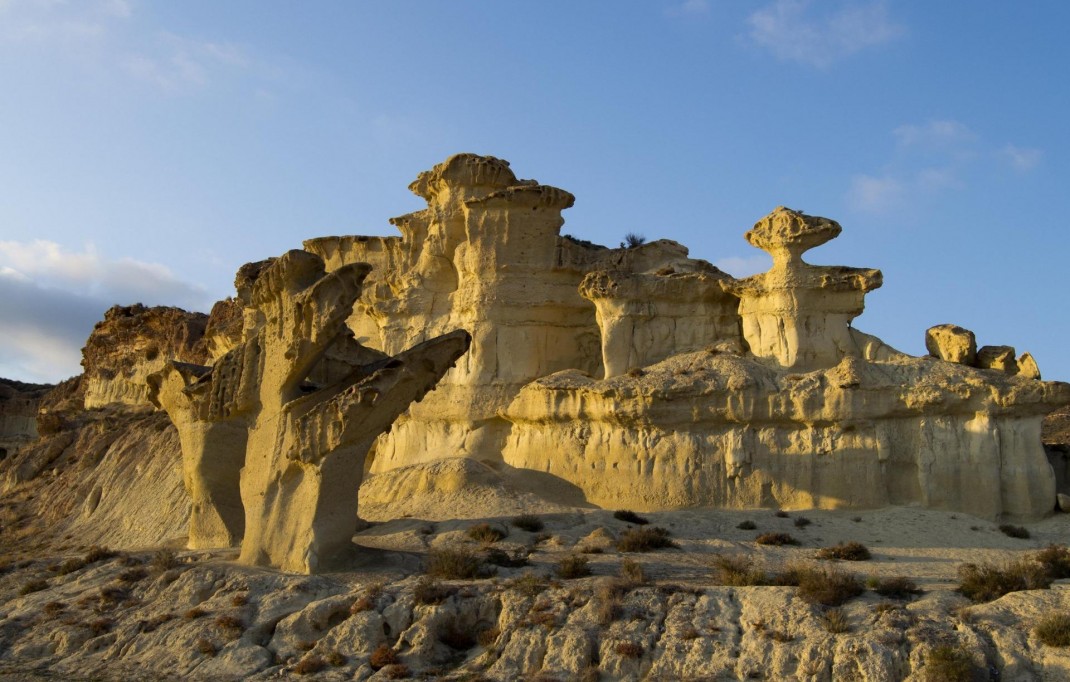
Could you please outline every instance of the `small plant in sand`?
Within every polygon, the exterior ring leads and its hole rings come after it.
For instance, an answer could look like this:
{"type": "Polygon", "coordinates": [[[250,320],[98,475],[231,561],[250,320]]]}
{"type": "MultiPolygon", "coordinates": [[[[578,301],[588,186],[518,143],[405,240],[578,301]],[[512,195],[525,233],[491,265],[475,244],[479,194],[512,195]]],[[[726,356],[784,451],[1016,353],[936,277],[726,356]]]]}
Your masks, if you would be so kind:
{"type": "Polygon", "coordinates": [[[885,598],[901,600],[905,600],[924,592],[918,588],[915,582],[903,576],[895,576],[886,578],[872,577],[868,579],[866,584],[868,588],[885,598]]]}
{"type": "Polygon", "coordinates": [[[37,578],[39,579],[31,579],[22,585],[19,590],[19,595],[24,596],[36,592],[42,591],[48,588],[49,584],[46,580],[37,578]]]}
{"type": "Polygon", "coordinates": [[[471,526],[467,531],[468,537],[479,542],[487,544],[498,542],[506,537],[506,533],[500,529],[487,523],[482,523],[471,526]]]}
{"type": "Polygon", "coordinates": [[[541,518],[533,514],[524,514],[514,517],[511,521],[512,525],[522,530],[530,532],[539,532],[545,529],[545,525],[541,518]]]}
{"type": "Polygon", "coordinates": [[[820,549],[815,556],[819,559],[851,561],[866,561],[872,558],[870,551],[863,544],[853,541],[844,543],[840,543],[834,546],[820,549]]]}
{"type": "Polygon", "coordinates": [[[614,512],[613,517],[618,520],[637,525],[645,525],[649,523],[648,520],[629,510],[619,510],[614,512]]]}
{"type": "Polygon", "coordinates": [[[1002,566],[986,563],[980,565],[969,563],[961,565],[958,570],[959,584],[957,591],[975,602],[991,601],[1011,592],[1049,588],[1052,580],[1044,566],[1029,560],[1018,560],[1006,563],[1002,566]]]}
{"type": "Polygon", "coordinates": [[[811,604],[833,607],[840,606],[851,599],[860,595],[864,592],[864,587],[861,581],[854,575],[836,568],[828,567],[813,567],[808,569],[800,568],[795,569],[793,579],[797,581],[798,589],[797,593],[800,598],[811,604]]]}
{"type": "Polygon", "coordinates": [[[971,682],[974,678],[976,668],[973,660],[969,653],[962,648],[948,645],[942,645],[929,650],[926,656],[921,678],[925,682],[971,682]]]}
{"type": "Polygon", "coordinates": [[[800,545],[799,541],[789,534],[780,532],[771,532],[759,535],[755,540],[757,544],[773,546],[796,545],[800,545]]]}
{"type": "Polygon", "coordinates": [[[999,525],[999,530],[1004,534],[1010,537],[1018,539],[1027,539],[1031,537],[1029,532],[1025,527],[1006,524],[999,525]]]}
{"type": "Polygon", "coordinates": [[[425,566],[425,573],[430,576],[445,579],[472,579],[478,577],[482,564],[480,558],[468,548],[462,547],[442,547],[429,550],[426,557],[425,566]]]}
{"type": "Polygon", "coordinates": [[[325,668],[327,664],[322,657],[314,654],[307,654],[294,666],[293,671],[298,674],[303,675],[311,674],[319,672],[325,668]]]}
{"type": "Polygon", "coordinates": [[[622,532],[615,545],[618,551],[627,552],[647,552],[665,548],[669,548],[678,546],[671,540],[671,534],[666,528],[656,527],[628,529],[622,532]]]}
{"type": "Polygon", "coordinates": [[[832,634],[838,634],[845,633],[850,631],[849,619],[847,613],[842,608],[834,607],[826,610],[820,615],[821,622],[826,631],[832,634]]]}
{"type": "Polygon", "coordinates": [[[563,579],[573,579],[585,577],[591,575],[591,570],[589,566],[589,561],[585,556],[578,554],[571,554],[561,559],[555,568],[556,575],[563,579]]]}
{"type": "Polygon", "coordinates": [[[176,568],[179,564],[178,559],[174,551],[165,548],[157,551],[153,556],[151,563],[151,567],[155,572],[160,573],[176,568]]]}
{"type": "Polygon", "coordinates": [[[1049,577],[1054,580],[1070,578],[1070,551],[1067,547],[1052,544],[1047,547],[1036,554],[1034,558],[1045,570],[1049,577]]]}
{"type": "Polygon", "coordinates": [[[369,659],[369,666],[374,670],[379,670],[387,666],[397,664],[399,661],[397,654],[391,647],[384,643],[379,645],[372,653],[369,659]]]}
{"type": "Polygon", "coordinates": [[[443,585],[435,579],[428,576],[423,576],[415,585],[413,591],[414,598],[417,604],[434,605],[441,604],[447,599],[455,593],[454,589],[443,585]]]}
{"type": "Polygon", "coordinates": [[[715,555],[713,559],[713,579],[715,584],[727,586],[757,586],[774,584],[773,580],[766,571],[755,565],[754,559],[748,556],[740,554],[733,555],[715,555]]]}
{"type": "Polygon", "coordinates": [[[751,520],[746,520],[739,523],[736,527],[741,530],[754,530],[758,527],[755,522],[751,520]]]}
{"type": "Polygon", "coordinates": [[[1043,644],[1053,647],[1065,647],[1070,646],[1070,614],[1058,612],[1043,617],[1036,623],[1033,632],[1043,644]]]}

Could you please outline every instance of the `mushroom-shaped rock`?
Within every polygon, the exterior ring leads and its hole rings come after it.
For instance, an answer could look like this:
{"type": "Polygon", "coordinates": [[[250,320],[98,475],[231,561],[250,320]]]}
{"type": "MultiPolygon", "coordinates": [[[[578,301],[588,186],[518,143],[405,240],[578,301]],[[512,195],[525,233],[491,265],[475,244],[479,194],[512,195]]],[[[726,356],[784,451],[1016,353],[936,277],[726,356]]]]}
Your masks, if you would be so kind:
{"type": "Polygon", "coordinates": [[[1019,370],[1017,362],[1015,358],[1016,352],[1012,346],[985,346],[980,348],[977,353],[977,357],[976,366],[983,369],[993,369],[1001,371],[1011,375],[1017,374],[1019,370]]]}
{"type": "Polygon", "coordinates": [[[770,253],[775,263],[768,272],[730,283],[728,288],[741,299],[739,313],[742,319],[743,335],[753,355],[774,361],[780,367],[806,371],[834,366],[847,354],[861,354],[856,337],[851,333],[850,322],[864,310],[864,294],[881,286],[882,276],[879,270],[830,266],[812,266],[802,260],[802,253],[837,236],[841,230],[839,224],[829,219],[811,216],[779,206],[745,234],[749,243],[770,253]]]}
{"type": "Polygon", "coordinates": [[[977,347],[974,333],[962,327],[951,324],[943,324],[929,328],[925,335],[925,345],[929,355],[945,361],[972,366],[975,364],[977,356],[977,347]]]}

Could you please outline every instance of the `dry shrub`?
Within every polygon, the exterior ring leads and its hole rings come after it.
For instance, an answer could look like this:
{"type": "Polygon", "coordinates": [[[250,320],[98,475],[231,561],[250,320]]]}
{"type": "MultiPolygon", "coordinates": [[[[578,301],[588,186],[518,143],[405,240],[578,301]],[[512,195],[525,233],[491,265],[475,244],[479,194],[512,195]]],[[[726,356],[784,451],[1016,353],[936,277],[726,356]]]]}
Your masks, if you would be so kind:
{"type": "Polygon", "coordinates": [[[485,562],[492,565],[508,568],[515,568],[529,565],[528,556],[524,550],[520,549],[515,552],[511,555],[501,549],[495,548],[490,548],[485,553],[485,562]]]}
{"type": "Polygon", "coordinates": [[[184,613],[184,618],[188,620],[192,620],[200,618],[207,615],[209,613],[207,611],[199,607],[195,607],[188,610],[184,613]]]}
{"type": "Polygon", "coordinates": [[[854,575],[835,568],[822,567],[805,570],[797,570],[795,577],[798,582],[798,596],[806,602],[831,607],[840,606],[851,599],[860,595],[864,592],[864,587],[861,581],[854,575]]]}
{"type": "Polygon", "coordinates": [[[231,605],[235,607],[239,607],[243,606],[247,604],[249,598],[247,593],[239,593],[233,595],[230,600],[231,605]]]}
{"type": "Polygon", "coordinates": [[[735,555],[717,555],[713,558],[714,580],[715,584],[727,586],[754,586],[775,584],[773,579],[763,570],[755,565],[753,558],[740,554],[735,555]]]}
{"type": "Polygon", "coordinates": [[[903,600],[924,593],[918,587],[915,582],[903,576],[896,576],[887,578],[872,578],[867,582],[867,586],[876,593],[886,598],[903,600]]]}
{"type": "Polygon", "coordinates": [[[443,547],[429,550],[426,558],[425,573],[429,576],[445,579],[472,579],[478,577],[482,564],[478,556],[468,549],[463,547],[443,547]]]}
{"type": "Polygon", "coordinates": [[[1054,580],[1070,578],[1070,551],[1064,546],[1060,546],[1053,544],[1035,554],[1034,558],[1045,570],[1049,576],[1054,580]]]}
{"type": "Polygon", "coordinates": [[[827,632],[834,634],[846,633],[850,631],[849,620],[846,612],[841,608],[829,608],[821,614],[821,622],[827,632]]]}
{"type": "Polygon", "coordinates": [[[97,561],[114,558],[114,557],[118,556],[118,553],[105,547],[93,545],[88,551],[82,560],[87,564],[93,563],[97,561]]]}
{"type": "Polygon", "coordinates": [[[487,523],[481,523],[470,527],[467,531],[467,536],[479,542],[488,544],[498,542],[506,537],[506,533],[500,529],[487,523]]]}
{"type": "Polygon", "coordinates": [[[924,682],[970,682],[974,679],[975,667],[973,659],[968,652],[961,648],[948,645],[942,645],[929,650],[922,671],[922,678],[924,682]]]}
{"type": "Polygon", "coordinates": [[[454,589],[443,585],[438,581],[432,578],[425,576],[420,579],[415,586],[413,592],[415,601],[419,604],[436,605],[442,603],[455,593],[454,589]]]}
{"type": "Polygon", "coordinates": [[[39,579],[31,579],[22,585],[19,590],[19,595],[22,596],[37,592],[42,591],[48,588],[49,584],[46,580],[37,578],[39,579]]]}
{"type": "Polygon", "coordinates": [[[385,643],[373,651],[369,659],[369,665],[375,670],[379,670],[387,666],[397,664],[398,660],[397,653],[385,643]]]}
{"type": "Polygon", "coordinates": [[[677,547],[671,539],[671,534],[667,529],[659,527],[643,527],[625,530],[616,542],[616,549],[623,552],[647,552],[664,548],[677,547]]]}
{"type": "Polygon", "coordinates": [[[1065,647],[1070,646],[1070,614],[1062,613],[1052,613],[1040,619],[1034,627],[1034,633],[1043,644],[1053,647],[1065,647]]]}
{"type": "Polygon", "coordinates": [[[649,523],[648,520],[629,510],[619,510],[614,512],[613,517],[618,520],[638,525],[645,525],[649,523]]]}
{"type": "Polygon", "coordinates": [[[617,644],[615,650],[617,654],[624,658],[629,658],[633,659],[642,657],[643,652],[643,648],[641,644],[631,641],[625,641],[617,644]]]}
{"type": "Polygon", "coordinates": [[[47,618],[55,618],[60,613],[66,609],[66,604],[61,602],[53,601],[44,605],[42,612],[47,618]]]}
{"type": "Polygon", "coordinates": [[[745,520],[737,525],[736,527],[741,530],[754,530],[758,527],[755,522],[751,520],[745,520]]]}
{"type": "Polygon", "coordinates": [[[794,526],[798,528],[803,528],[812,524],[811,520],[805,517],[798,517],[794,519],[794,526]]]}
{"type": "Polygon", "coordinates": [[[533,598],[549,587],[549,583],[548,578],[531,573],[524,573],[524,574],[508,582],[507,585],[510,589],[514,590],[527,597],[533,598]]]}
{"type": "Polygon", "coordinates": [[[201,637],[195,642],[195,647],[198,652],[207,656],[213,656],[217,653],[217,649],[214,643],[207,638],[201,637]]]}
{"type": "Polygon", "coordinates": [[[546,527],[541,518],[533,514],[523,514],[513,518],[510,523],[516,527],[529,532],[540,532],[546,527]]]}
{"type": "Polygon", "coordinates": [[[642,567],[637,561],[627,558],[622,561],[620,568],[620,578],[624,581],[633,585],[640,585],[647,582],[647,577],[642,567]]]}
{"type": "Polygon", "coordinates": [[[66,560],[54,569],[57,574],[62,575],[67,575],[76,572],[89,564],[84,559],[78,558],[71,558],[66,560]]]}
{"type": "Polygon", "coordinates": [[[611,579],[600,584],[595,594],[594,603],[594,616],[601,625],[605,626],[621,618],[624,612],[622,598],[627,590],[620,580],[611,579]]]}
{"type": "Polygon", "coordinates": [[[150,564],[154,572],[161,573],[175,568],[180,564],[175,552],[169,549],[160,549],[154,554],[150,564]]]}
{"type": "Polygon", "coordinates": [[[1029,532],[1025,527],[1006,524],[999,525],[999,530],[1009,537],[1020,539],[1027,539],[1031,537],[1029,532]]]}
{"type": "Polygon", "coordinates": [[[142,620],[138,622],[138,631],[145,633],[153,632],[158,629],[161,625],[174,619],[174,615],[170,613],[165,613],[146,620],[142,620]]]}
{"type": "Polygon", "coordinates": [[[800,545],[799,541],[789,534],[780,532],[771,532],[759,535],[755,540],[757,544],[774,546],[795,545],[800,545]]]}
{"type": "Polygon", "coordinates": [[[340,667],[345,665],[348,661],[347,657],[336,649],[326,653],[325,659],[328,664],[334,667],[340,667]]]}
{"type": "Polygon", "coordinates": [[[573,579],[585,577],[591,575],[591,570],[589,566],[589,561],[584,555],[573,554],[565,557],[560,560],[555,568],[556,575],[563,579],[573,579]]]}
{"type": "Polygon", "coordinates": [[[987,563],[978,565],[969,563],[961,565],[958,572],[959,582],[958,592],[975,602],[991,601],[1011,592],[1018,591],[1049,588],[1052,581],[1045,568],[1039,564],[1024,560],[1017,560],[999,566],[987,563]]]}
{"type": "Polygon", "coordinates": [[[374,600],[367,596],[362,596],[353,602],[349,610],[350,614],[354,615],[358,613],[374,610],[375,604],[374,600]]]}
{"type": "Polygon", "coordinates": [[[308,654],[297,663],[293,669],[294,672],[301,675],[312,674],[323,670],[327,665],[323,658],[317,655],[312,654],[308,654]]]}
{"type": "Polygon", "coordinates": [[[217,617],[215,621],[216,627],[226,636],[231,639],[236,639],[241,636],[245,629],[245,625],[241,619],[232,615],[228,615],[224,614],[217,617]]]}
{"type": "Polygon", "coordinates": [[[87,626],[93,635],[94,636],[99,636],[105,634],[110,631],[115,624],[115,621],[109,618],[99,618],[90,622],[87,626]]]}
{"type": "Polygon", "coordinates": [[[148,572],[142,568],[138,567],[129,569],[120,574],[118,578],[119,581],[124,583],[131,584],[138,582],[148,576],[148,572]]]}
{"type": "Polygon", "coordinates": [[[852,541],[820,549],[816,555],[818,559],[853,561],[866,561],[872,558],[870,551],[862,544],[858,542],[852,541]]]}
{"type": "Polygon", "coordinates": [[[774,514],[775,517],[780,518],[789,518],[789,514],[786,512],[782,510],[777,510],[774,514]]]}

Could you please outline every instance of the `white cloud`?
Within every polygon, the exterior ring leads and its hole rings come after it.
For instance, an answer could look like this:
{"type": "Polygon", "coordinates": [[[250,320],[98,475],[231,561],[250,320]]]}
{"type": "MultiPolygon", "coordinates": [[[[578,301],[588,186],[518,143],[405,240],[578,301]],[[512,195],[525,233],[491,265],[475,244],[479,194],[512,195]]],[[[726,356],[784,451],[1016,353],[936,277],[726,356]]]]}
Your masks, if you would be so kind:
{"type": "Polygon", "coordinates": [[[966,126],[958,121],[950,120],[932,120],[922,125],[903,125],[896,128],[893,132],[898,144],[905,147],[919,146],[926,147],[945,147],[970,142],[976,138],[975,134],[966,126]]]}
{"type": "Polygon", "coordinates": [[[719,259],[714,262],[715,266],[737,278],[741,278],[767,271],[772,267],[772,259],[765,253],[748,256],[730,256],[719,259]]]}
{"type": "MultiPolygon", "coordinates": [[[[772,4],[751,14],[748,19],[751,40],[759,46],[769,50],[780,59],[799,62],[821,68],[865,49],[882,45],[894,40],[904,34],[904,28],[892,20],[883,1],[841,3],[835,11],[821,15],[811,9],[811,0],[776,0],[772,4]]],[[[827,7],[827,3],[814,6],[827,7]]]]}
{"type": "Polygon", "coordinates": [[[1037,166],[1041,162],[1043,154],[1041,150],[1033,148],[1022,148],[1011,144],[1007,144],[999,151],[999,155],[1015,170],[1019,172],[1026,172],[1031,170],[1037,166]]]}
{"type": "Polygon", "coordinates": [[[852,178],[848,196],[849,203],[858,210],[877,212],[885,210],[898,204],[904,194],[904,187],[901,181],[891,177],[877,177],[863,174],[859,174],[852,178]]]}
{"type": "Polygon", "coordinates": [[[0,376],[31,381],[57,381],[79,372],[80,350],[94,325],[111,305],[141,302],[150,305],[172,305],[194,310],[208,311],[213,301],[202,288],[178,279],[164,266],[128,258],[108,259],[100,256],[92,245],[75,252],[48,240],[26,241],[0,241],[0,318],[3,322],[3,333],[0,337],[0,376]]]}

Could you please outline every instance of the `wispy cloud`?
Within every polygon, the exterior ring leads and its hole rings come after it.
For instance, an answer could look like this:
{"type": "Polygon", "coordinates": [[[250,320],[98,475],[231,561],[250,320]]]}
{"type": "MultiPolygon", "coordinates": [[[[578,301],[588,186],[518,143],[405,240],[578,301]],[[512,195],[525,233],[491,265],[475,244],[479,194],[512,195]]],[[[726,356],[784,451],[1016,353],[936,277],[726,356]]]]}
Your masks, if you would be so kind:
{"type": "Polygon", "coordinates": [[[1006,144],[997,154],[1016,171],[1024,173],[1033,169],[1039,165],[1043,157],[1043,153],[1040,149],[1019,147],[1012,144],[1006,144]]]}
{"type": "Polygon", "coordinates": [[[174,94],[197,89],[207,85],[222,71],[241,71],[250,65],[251,59],[241,47],[234,44],[189,39],[167,32],[159,34],[151,51],[127,55],[120,62],[123,69],[133,77],[156,86],[168,93],[174,94]]]}
{"type": "Polygon", "coordinates": [[[808,0],[776,0],[771,4],[749,15],[750,38],[755,44],[770,51],[780,59],[798,62],[820,68],[828,67],[833,63],[863,50],[891,42],[904,34],[906,29],[892,20],[883,1],[841,3],[838,7],[830,12],[824,9],[830,5],[813,3],[808,0]]]}
{"type": "Polygon", "coordinates": [[[710,12],[710,4],[709,0],[684,0],[673,4],[665,11],[669,16],[676,17],[695,17],[708,15],[710,12]]]}
{"type": "Polygon", "coordinates": [[[953,120],[933,120],[923,124],[916,124],[902,125],[892,131],[898,145],[905,147],[936,147],[945,148],[974,140],[976,136],[969,128],[960,122],[953,120]]]}
{"type": "Polygon", "coordinates": [[[203,288],[179,279],[164,266],[128,258],[106,259],[90,245],[80,250],[69,250],[54,242],[36,241],[0,241],[0,317],[4,322],[4,332],[0,339],[0,377],[52,382],[78,373],[81,348],[94,325],[112,305],[140,302],[150,305],[175,305],[183,308],[207,311],[212,302],[203,288]]]}

